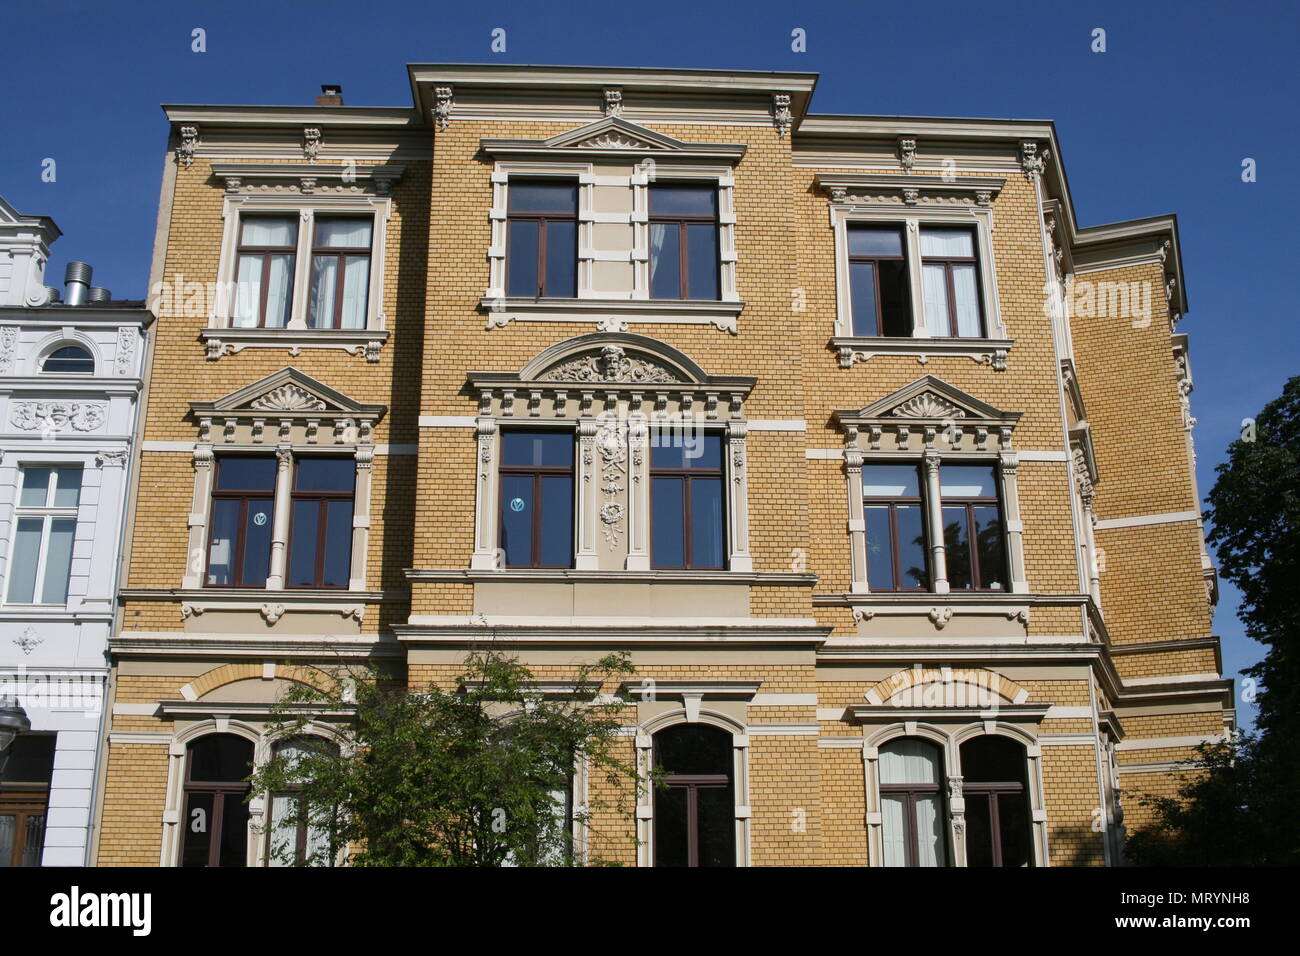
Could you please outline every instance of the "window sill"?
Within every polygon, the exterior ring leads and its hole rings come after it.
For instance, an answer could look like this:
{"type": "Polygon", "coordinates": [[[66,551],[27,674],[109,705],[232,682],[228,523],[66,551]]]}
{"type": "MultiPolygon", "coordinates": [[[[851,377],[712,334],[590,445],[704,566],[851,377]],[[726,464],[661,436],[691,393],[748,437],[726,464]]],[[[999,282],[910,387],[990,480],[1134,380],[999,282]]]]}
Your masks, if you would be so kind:
{"type": "Polygon", "coordinates": [[[877,355],[914,355],[920,364],[925,365],[931,357],[967,357],[979,364],[987,365],[997,371],[1006,371],[1007,357],[1014,340],[985,338],[955,338],[939,337],[927,338],[907,337],[852,336],[831,338],[830,345],[838,354],[840,368],[849,369],[858,361],[865,361],[877,355]]]}
{"type": "Polygon", "coordinates": [[[487,314],[487,329],[504,327],[513,321],[597,323],[598,331],[628,331],[629,324],[648,323],[712,325],[719,330],[737,334],[737,319],[746,304],[742,301],[646,299],[567,298],[539,299],[516,297],[483,297],[479,303],[479,309],[487,314]]]}
{"type": "Polygon", "coordinates": [[[368,362],[378,362],[381,349],[389,337],[389,332],[384,329],[239,328],[229,327],[209,327],[200,330],[199,339],[205,345],[208,360],[213,360],[242,351],[246,348],[270,348],[287,349],[292,356],[297,356],[305,348],[339,349],[357,356],[364,356],[368,362]]]}

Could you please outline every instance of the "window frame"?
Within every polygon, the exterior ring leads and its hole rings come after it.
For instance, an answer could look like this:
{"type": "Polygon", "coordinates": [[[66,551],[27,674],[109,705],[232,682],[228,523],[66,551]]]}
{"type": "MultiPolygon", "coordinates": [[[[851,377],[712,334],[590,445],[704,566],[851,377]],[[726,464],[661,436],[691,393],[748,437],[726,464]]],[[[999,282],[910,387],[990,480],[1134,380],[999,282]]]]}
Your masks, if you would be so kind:
{"type": "Polygon", "coordinates": [[[576,503],[577,475],[577,436],[569,429],[545,429],[551,434],[564,434],[570,437],[573,446],[570,466],[536,466],[506,465],[504,451],[506,437],[510,434],[533,434],[544,430],[506,427],[500,430],[501,455],[497,468],[497,549],[504,553],[505,523],[502,519],[505,506],[505,477],[511,475],[532,477],[532,485],[535,504],[532,515],[530,563],[525,565],[501,562],[501,570],[538,569],[573,569],[576,561],[578,512],[576,503]],[[548,476],[566,476],[570,478],[571,492],[575,495],[570,526],[568,563],[560,565],[540,563],[542,510],[542,478],[548,476]]]}
{"type": "MultiPolygon", "coordinates": [[[[965,525],[969,565],[971,572],[971,587],[957,587],[952,585],[951,561],[947,557],[951,552],[945,536],[944,545],[948,570],[947,578],[953,592],[964,592],[1002,594],[1010,592],[1009,573],[1010,566],[1006,525],[1006,510],[1002,500],[1004,491],[999,480],[998,469],[995,464],[990,464],[995,491],[993,496],[974,496],[944,495],[941,491],[939,505],[942,525],[943,512],[950,508],[962,508],[965,525]],[[1004,587],[995,589],[983,586],[982,573],[977,536],[974,532],[975,526],[974,508],[991,506],[997,510],[1000,542],[1000,570],[1004,587]]],[[[939,468],[941,483],[944,464],[941,460],[939,468]]]]}
{"type": "Polygon", "coordinates": [[[289,215],[266,213],[256,213],[249,215],[240,215],[236,236],[236,246],[234,252],[234,283],[230,319],[233,327],[241,328],[233,325],[239,294],[239,266],[245,256],[260,256],[263,277],[261,282],[256,324],[251,327],[259,329],[286,329],[293,314],[295,297],[297,293],[297,269],[299,252],[302,242],[302,223],[299,219],[289,215]],[[292,222],[295,230],[295,240],[293,246],[244,246],[242,238],[243,226],[249,219],[283,220],[292,222]],[[269,274],[271,260],[275,255],[289,255],[289,288],[283,325],[267,325],[267,303],[270,285],[266,278],[269,274]]]}
{"type": "Polygon", "coordinates": [[[374,218],[370,216],[371,244],[364,247],[317,246],[317,224],[323,219],[327,221],[364,220],[369,217],[362,215],[328,214],[314,215],[310,221],[312,232],[308,254],[311,260],[309,266],[309,282],[315,279],[318,257],[330,257],[336,260],[336,273],[333,308],[333,312],[327,325],[312,324],[316,314],[312,308],[310,284],[307,293],[307,309],[305,318],[308,330],[343,331],[342,323],[343,297],[346,281],[345,261],[350,257],[365,256],[367,263],[366,302],[367,322],[359,328],[364,329],[368,327],[369,300],[372,286],[370,274],[373,269],[375,228],[374,218]]]}
{"type": "MultiPolygon", "coordinates": [[[[708,181],[675,180],[666,182],[655,181],[647,186],[647,236],[651,235],[655,225],[669,225],[674,224],[678,226],[678,290],[681,294],[676,299],[655,297],[652,282],[647,284],[647,297],[652,301],[723,301],[721,210],[722,197],[717,183],[708,181]],[[718,291],[717,296],[710,298],[690,296],[689,253],[689,225],[712,225],[715,243],[718,253],[714,274],[718,291]],[[691,186],[704,187],[712,191],[715,211],[712,215],[678,214],[655,214],[653,207],[653,198],[657,188],[678,188],[691,186]]],[[[652,244],[647,242],[647,276],[653,276],[654,256],[652,244]]]]}
{"type": "Polygon", "coordinates": [[[43,352],[38,365],[38,373],[52,375],[72,375],[93,377],[96,373],[97,367],[97,361],[93,350],[82,342],[63,340],[43,352]],[[54,369],[48,369],[47,363],[56,353],[72,347],[81,351],[91,366],[89,370],[77,371],[54,369]]]}
{"type": "Polygon", "coordinates": [[[51,608],[66,607],[70,598],[71,568],[80,526],[79,513],[87,468],[81,463],[25,461],[18,464],[9,543],[4,586],[4,605],[16,607],[42,607],[51,608]],[[65,599],[61,602],[46,602],[35,599],[42,596],[53,520],[73,520],[73,550],[69,560],[69,582],[65,589],[65,599]],[[12,571],[16,557],[19,525],[22,519],[41,518],[42,524],[31,602],[18,602],[11,599],[13,580],[12,571]],[[50,472],[46,487],[45,504],[38,506],[22,505],[21,498],[25,473],[28,468],[35,469],[49,468],[50,472]],[[74,506],[56,506],[51,503],[57,484],[57,475],[60,470],[76,471],[80,473],[80,483],[78,487],[78,503],[74,506]]]}
{"type": "Polygon", "coordinates": [[[581,221],[580,211],[583,186],[578,178],[517,176],[506,188],[505,242],[507,253],[505,257],[505,289],[509,291],[512,265],[509,250],[511,227],[515,221],[529,221],[538,223],[538,243],[536,269],[536,291],[531,298],[538,299],[557,298],[561,299],[576,298],[580,289],[579,272],[581,238],[579,234],[581,221]],[[572,295],[551,295],[546,291],[548,252],[548,223],[553,222],[572,222],[574,227],[573,270],[574,290],[572,295]],[[553,185],[559,183],[571,183],[574,187],[574,207],[572,213],[544,212],[521,212],[514,209],[514,186],[542,184],[553,185]]]}
{"type": "MultiPolygon", "coordinates": [[[[929,521],[925,497],[925,483],[920,462],[915,465],[918,493],[914,496],[907,495],[887,496],[862,495],[864,518],[870,507],[887,506],[889,515],[891,558],[894,579],[890,587],[882,588],[873,584],[873,591],[893,593],[927,593],[931,590],[934,578],[928,544],[930,537],[929,521]],[[896,507],[900,505],[914,505],[919,509],[926,545],[922,548],[928,587],[902,587],[901,556],[896,507]]],[[[863,473],[865,486],[865,478],[873,464],[865,464],[863,473]]],[[[867,556],[867,565],[871,564],[868,549],[867,556]]],[[[900,464],[891,462],[879,462],[879,464],[900,464]]],[[[871,548],[868,540],[867,549],[871,548]]]]}
{"type": "Polygon", "coordinates": [[[920,266],[923,273],[926,266],[943,265],[945,273],[945,288],[947,303],[948,331],[941,333],[934,328],[933,322],[936,317],[926,316],[926,326],[932,335],[939,338],[977,340],[986,338],[988,324],[982,287],[983,281],[980,264],[980,245],[978,231],[973,228],[946,225],[940,226],[931,223],[919,225],[919,233],[929,230],[939,232],[962,232],[970,236],[974,253],[971,257],[937,256],[926,256],[921,253],[920,266]],[[979,313],[980,333],[974,336],[962,335],[957,330],[957,304],[953,274],[954,265],[973,265],[976,288],[976,302],[979,313]]]}
{"type": "MultiPolygon", "coordinates": [[[[250,585],[234,579],[242,578],[246,541],[245,531],[247,519],[248,503],[251,498],[268,498],[270,502],[270,523],[272,527],[271,539],[268,543],[268,552],[274,548],[274,529],[276,518],[276,490],[274,481],[270,490],[230,489],[218,489],[219,471],[224,460],[260,458],[275,462],[275,456],[266,454],[220,454],[215,456],[213,464],[214,471],[212,485],[209,492],[207,536],[203,580],[203,589],[266,589],[266,580],[260,585],[250,585]],[[211,573],[212,543],[211,537],[215,524],[215,513],[218,500],[237,500],[241,502],[236,544],[232,546],[231,565],[239,574],[231,573],[232,581],[228,584],[209,584],[211,573]]],[[[270,571],[268,555],[268,579],[270,571]]]]}
{"type": "MultiPolygon", "coordinates": [[[[734,867],[737,848],[734,824],[735,816],[734,809],[737,796],[737,787],[735,778],[734,735],[724,729],[708,723],[674,723],[656,730],[651,736],[650,758],[652,768],[660,768],[659,736],[690,726],[704,727],[722,736],[731,736],[732,740],[728,742],[728,754],[731,759],[731,766],[726,772],[718,774],[666,774],[658,779],[670,790],[684,790],[686,795],[687,867],[698,868],[700,843],[699,810],[699,790],[724,790],[731,793],[733,812],[729,817],[733,822],[731,842],[734,867]]],[[[659,822],[659,804],[660,792],[655,792],[652,812],[654,816],[654,845],[651,850],[651,864],[658,867],[661,842],[659,822]]]]}
{"type": "MultiPolygon", "coordinates": [[[[949,832],[952,809],[942,782],[930,784],[921,783],[888,784],[878,781],[877,788],[879,794],[882,814],[881,827],[882,851],[884,843],[884,829],[883,808],[885,796],[906,796],[906,812],[904,842],[908,868],[919,868],[919,838],[918,819],[916,810],[917,798],[923,796],[937,796],[943,836],[943,857],[936,868],[943,868],[953,865],[954,850],[949,832]]],[[[897,741],[918,740],[933,748],[937,755],[940,782],[944,779],[947,762],[947,746],[928,738],[903,734],[893,737],[879,746],[880,752],[897,741]]],[[[881,865],[885,866],[882,856],[881,865]]]]}
{"type": "MultiPolygon", "coordinates": [[[[224,821],[225,795],[241,796],[251,792],[251,784],[246,781],[193,781],[191,777],[194,748],[207,738],[215,736],[231,736],[248,745],[250,757],[250,770],[256,766],[256,748],[254,742],[239,734],[218,732],[196,736],[185,743],[184,764],[181,780],[180,817],[181,831],[178,835],[176,862],[177,867],[184,868],[189,799],[191,793],[204,793],[213,795],[211,817],[208,822],[208,862],[203,865],[207,868],[220,868],[221,839],[224,821]]],[[[247,848],[245,844],[243,866],[247,867],[247,848]]],[[[250,823],[253,817],[250,808],[249,817],[250,823]]]]}
{"type": "Polygon", "coordinates": [[[718,468],[663,468],[654,466],[654,429],[651,427],[651,440],[649,444],[648,499],[650,566],[652,570],[686,570],[719,571],[728,569],[730,556],[729,537],[730,504],[726,476],[727,436],[718,430],[704,433],[720,441],[718,468]],[[655,561],[654,494],[656,478],[679,478],[682,482],[682,535],[683,563],[679,565],[660,564],[655,561]],[[720,510],[721,526],[718,530],[721,546],[721,562],[717,565],[695,565],[692,560],[694,534],[691,505],[691,487],[694,479],[717,480],[720,488],[720,510]]]}
{"type": "Polygon", "coordinates": [[[890,336],[884,330],[884,313],[881,291],[879,262],[903,262],[905,270],[910,275],[907,284],[908,298],[906,319],[912,322],[914,314],[911,293],[910,271],[911,265],[908,256],[907,227],[904,223],[897,224],[856,222],[848,224],[847,233],[850,238],[855,228],[896,228],[899,235],[901,252],[898,256],[868,255],[854,255],[851,250],[851,237],[846,250],[849,275],[850,297],[849,307],[850,313],[850,331],[853,331],[856,320],[852,298],[852,272],[854,264],[870,264],[873,269],[873,290],[875,299],[876,337],[900,338],[905,336],[890,336]]]}
{"type": "MultiPolygon", "coordinates": [[[[262,866],[266,868],[277,868],[272,862],[272,841],[277,833],[274,824],[275,798],[280,797],[294,798],[294,819],[295,833],[294,862],[289,866],[300,867],[308,866],[306,853],[309,838],[310,822],[302,812],[299,796],[303,787],[298,784],[267,793],[265,833],[265,839],[261,848],[262,856],[262,866]]],[[[272,742],[270,752],[273,758],[281,746],[306,737],[338,751],[338,744],[317,734],[305,733],[283,737],[272,742]]],[[[335,867],[336,860],[332,855],[327,866],[335,867]]]]}
{"type": "MultiPolygon", "coordinates": [[[[292,464],[293,473],[290,486],[288,526],[285,543],[285,589],[348,590],[349,584],[329,585],[323,583],[328,527],[328,504],[333,501],[348,501],[352,503],[352,514],[355,521],[356,509],[356,474],[355,459],[337,455],[302,455],[294,454],[292,464]],[[316,553],[312,584],[296,585],[289,582],[293,559],[294,523],[298,511],[297,504],[302,501],[314,501],[318,503],[316,553]],[[297,486],[300,467],[304,460],[319,460],[323,459],[352,461],[353,465],[352,489],[348,491],[300,491],[297,486]]],[[[351,564],[351,540],[349,540],[349,569],[351,564]]],[[[354,522],[348,522],[350,530],[354,522]]]]}

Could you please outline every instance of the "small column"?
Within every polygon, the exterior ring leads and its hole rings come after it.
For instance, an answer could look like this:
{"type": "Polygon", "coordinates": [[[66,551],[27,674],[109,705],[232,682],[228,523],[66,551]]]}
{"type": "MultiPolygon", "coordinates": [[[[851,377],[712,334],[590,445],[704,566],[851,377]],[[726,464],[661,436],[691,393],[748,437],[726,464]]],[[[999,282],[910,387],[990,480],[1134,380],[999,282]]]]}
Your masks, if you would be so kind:
{"type": "Polygon", "coordinates": [[[371,521],[370,508],[373,474],[374,445],[370,444],[357,446],[355,453],[356,467],[352,547],[349,581],[349,590],[366,590],[368,538],[371,521]]]}
{"type": "Polygon", "coordinates": [[[575,568],[579,570],[595,570],[600,566],[596,546],[598,496],[598,468],[595,462],[596,454],[595,449],[598,423],[594,418],[586,417],[578,423],[578,477],[575,490],[576,500],[575,504],[577,549],[575,557],[575,568]]]}
{"type": "Polygon", "coordinates": [[[950,589],[947,577],[946,556],[943,534],[941,497],[939,468],[940,464],[939,452],[927,451],[924,455],[926,488],[927,522],[927,531],[933,577],[932,585],[935,593],[942,594],[949,593],[950,589]]]}
{"type": "Polygon", "coordinates": [[[952,845],[952,860],[954,867],[967,867],[965,840],[966,832],[966,823],[964,813],[963,776],[949,776],[947,780],[948,788],[948,807],[950,815],[950,837],[952,845]]]}
{"type": "Polygon", "coordinates": [[[269,590],[284,589],[287,559],[287,543],[291,514],[292,468],[293,461],[292,446],[287,443],[279,443],[276,448],[277,466],[274,499],[273,526],[268,575],[265,586],[269,590]]]}
{"type": "Polygon", "coordinates": [[[648,425],[643,413],[629,416],[628,440],[629,446],[628,531],[628,551],[625,568],[630,571],[645,571],[650,569],[649,543],[650,510],[650,493],[648,471],[648,425]]]}
{"type": "Polygon", "coordinates": [[[498,570],[505,562],[498,563],[497,554],[498,537],[497,530],[497,471],[495,461],[497,423],[495,418],[487,415],[481,415],[476,419],[477,455],[475,548],[471,560],[471,570],[498,570]]]}
{"type": "Polygon", "coordinates": [[[1002,495],[1011,578],[1010,593],[1023,594],[1029,592],[1025,567],[1023,548],[1023,526],[1019,506],[1016,475],[1018,460],[1016,453],[1003,451],[999,457],[999,470],[1002,486],[1002,495]]]}
{"type": "Polygon", "coordinates": [[[730,571],[751,572],[753,568],[749,546],[748,523],[748,479],[746,437],[748,428],[746,422],[733,420],[728,423],[729,450],[728,467],[731,478],[731,492],[729,496],[730,554],[729,567],[730,571]]]}
{"type": "Polygon", "coordinates": [[[848,491],[848,526],[850,542],[851,593],[869,593],[869,588],[866,555],[865,526],[865,510],[863,500],[862,470],[864,459],[863,453],[855,448],[845,448],[844,457],[848,491]]]}

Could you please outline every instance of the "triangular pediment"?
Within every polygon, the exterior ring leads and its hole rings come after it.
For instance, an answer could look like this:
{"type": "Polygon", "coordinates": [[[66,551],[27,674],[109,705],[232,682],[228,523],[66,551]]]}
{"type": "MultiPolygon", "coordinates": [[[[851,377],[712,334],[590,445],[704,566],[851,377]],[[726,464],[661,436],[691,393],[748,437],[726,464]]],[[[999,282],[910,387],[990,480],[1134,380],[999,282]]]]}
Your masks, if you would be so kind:
{"type": "Polygon", "coordinates": [[[382,414],[385,406],[361,403],[292,367],[287,367],[262,379],[244,386],[212,402],[192,402],[191,407],[197,415],[208,417],[328,417],[350,416],[362,419],[373,419],[382,414]]]}
{"type": "Polygon", "coordinates": [[[684,142],[618,117],[607,117],[544,140],[543,146],[555,148],[574,148],[646,150],[681,150],[689,147],[684,142]]]}
{"type": "Polygon", "coordinates": [[[967,393],[931,375],[927,375],[859,410],[846,410],[835,413],[842,424],[870,421],[896,421],[943,422],[964,420],[1005,423],[1013,422],[1020,417],[1020,412],[1006,412],[967,393]]]}

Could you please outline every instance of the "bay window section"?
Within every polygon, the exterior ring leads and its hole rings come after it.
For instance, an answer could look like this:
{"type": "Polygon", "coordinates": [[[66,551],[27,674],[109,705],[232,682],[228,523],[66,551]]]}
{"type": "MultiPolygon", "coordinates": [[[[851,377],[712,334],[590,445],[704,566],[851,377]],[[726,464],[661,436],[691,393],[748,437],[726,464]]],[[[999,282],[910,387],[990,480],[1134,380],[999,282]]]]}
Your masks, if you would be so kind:
{"type": "Polygon", "coordinates": [[[21,470],[21,487],[16,515],[14,542],[8,566],[7,603],[63,605],[67,602],[71,566],[82,480],[82,468],[78,466],[24,466],[21,470]]]}
{"type": "Polygon", "coordinates": [[[237,328],[283,328],[287,325],[293,297],[293,276],[298,233],[298,217],[245,216],[241,219],[236,271],[237,291],[232,325],[237,328]]]}
{"type": "Polygon", "coordinates": [[[373,221],[367,218],[345,217],[316,217],[314,230],[309,326],[320,329],[361,329],[365,327],[368,307],[373,221]]]}
{"type": "Polygon", "coordinates": [[[206,585],[210,587],[264,587],[269,573],[273,523],[276,458],[268,456],[231,456],[218,458],[212,499],[206,585]]]}
{"type": "Polygon", "coordinates": [[[848,253],[853,336],[888,336],[911,337],[912,331],[910,280],[902,228],[898,226],[851,225],[848,230],[848,253]]]}
{"type": "Polygon", "coordinates": [[[655,569],[722,569],[725,565],[726,518],[722,464],[722,435],[709,433],[685,441],[681,435],[664,433],[656,436],[652,443],[650,463],[651,493],[651,564],[655,569]]]}
{"type": "Polygon", "coordinates": [[[865,514],[868,582],[873,591],[925,590],[930,586],[926,558],[926,529],[918,466],[874,464],[863,468],[863,501],[865,514]]]}
{"type": "Polygon", "coordinates": [[[983,337],[984,329],[974,231],[963,228],[923,228],[919,231],[925,313],[927,325],[932,335],[942,337],[983,337]]]}
{"type": "Polygon", "coordinates": [[[995,470],[992,466],[943,464],[940,471],[943,531],[949,585],[952,590],[1007,591],[1006,552],[995,470]]]}
{"type": "Polygon", "coordinates": [[[717,189],[715,185],[691,184],[652,184],[649,189],[649,249],[650,297],[654,299],[715,300],[720,299],[720,256],[717,189]]]}
{"type": "Polygon", "coordinates": [[[943,762],[939,747],[928,741],[916,738],[898,738],[880,747],[879,763],[883,850],[883,865],[893,867],[938,867],[947,865],[946,817],[941,786],[943,762]]]}
{"type": "Polygon", "coordinates": [[[355,460],[350,458],[302,458],[297,460],[291,502],[291,527],[288,557],[288,587],[348,588],[350,575],[356,469],[355,460]]]}
{"type": "Polygon", "coordinates": [[[505,431],[501,437],[500,500],[499,509],[500,531],[499,547],[506,567],[572,567],[574,551],[574,437],[571,431],[505,431]]]}
{"type": "Polygon", "coordinates": [[[577,294],[577,184],[572,182],[511,181],[508,190],[507,228],[507,295],[531,298],[574,298],[577,294]]]}

